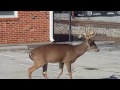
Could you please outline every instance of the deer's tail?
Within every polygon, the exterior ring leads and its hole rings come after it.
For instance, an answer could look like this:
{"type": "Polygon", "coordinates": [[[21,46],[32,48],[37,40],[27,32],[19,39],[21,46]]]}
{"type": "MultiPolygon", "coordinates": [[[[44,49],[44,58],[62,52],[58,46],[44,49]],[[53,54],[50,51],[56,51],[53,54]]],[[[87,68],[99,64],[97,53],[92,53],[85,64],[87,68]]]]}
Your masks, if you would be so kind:
{"type": "Polygon", "coordinates": [[[32,58],[32,54],[33,53],[29,52],[29,57],[32,61],[33,59],[32,58]]]}

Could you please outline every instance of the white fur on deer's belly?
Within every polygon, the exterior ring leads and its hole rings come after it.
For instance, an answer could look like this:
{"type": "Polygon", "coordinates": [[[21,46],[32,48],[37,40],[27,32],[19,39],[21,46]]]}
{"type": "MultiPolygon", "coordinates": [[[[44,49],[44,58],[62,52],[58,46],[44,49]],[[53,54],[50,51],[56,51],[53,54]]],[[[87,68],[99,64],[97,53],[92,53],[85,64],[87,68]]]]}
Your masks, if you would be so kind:
{"type": "Polygon", "coordinates": [[[48,59],[47,61],[50,63],[58,63],[62,61],[61,59],[48,59]]]}
{"type": "Polygon", "coordinates": [[[47,62],[52,63],[59,63],[59,61],[50,60],[47,62]]]}

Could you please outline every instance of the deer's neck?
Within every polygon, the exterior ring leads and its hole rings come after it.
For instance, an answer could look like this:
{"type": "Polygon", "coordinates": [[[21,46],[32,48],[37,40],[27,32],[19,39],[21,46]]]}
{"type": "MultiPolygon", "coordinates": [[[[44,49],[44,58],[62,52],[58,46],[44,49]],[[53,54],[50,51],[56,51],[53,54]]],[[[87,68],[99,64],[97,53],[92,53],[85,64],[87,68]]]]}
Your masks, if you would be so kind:
{"type": "Polygon", "coordinates": [[[79,56],[83,54],[87,51],[88,47],[88,42],[86,41],[82,43],[83,44],[77,45],[75,47],[75,51],[77,54],[79,56]]]}

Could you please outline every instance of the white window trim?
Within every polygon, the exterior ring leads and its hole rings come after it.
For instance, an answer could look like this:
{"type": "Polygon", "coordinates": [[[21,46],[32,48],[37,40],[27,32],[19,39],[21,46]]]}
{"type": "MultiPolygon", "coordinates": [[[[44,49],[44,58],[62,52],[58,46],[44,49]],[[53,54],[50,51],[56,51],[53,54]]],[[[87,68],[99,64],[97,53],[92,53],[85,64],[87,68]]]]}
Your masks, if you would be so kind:
{"type": "Polygon", "coordinates": [[[14,15],[0,15],[0,18],[17,18],[18,16],[18,11],[14,11],[14,15]]]}

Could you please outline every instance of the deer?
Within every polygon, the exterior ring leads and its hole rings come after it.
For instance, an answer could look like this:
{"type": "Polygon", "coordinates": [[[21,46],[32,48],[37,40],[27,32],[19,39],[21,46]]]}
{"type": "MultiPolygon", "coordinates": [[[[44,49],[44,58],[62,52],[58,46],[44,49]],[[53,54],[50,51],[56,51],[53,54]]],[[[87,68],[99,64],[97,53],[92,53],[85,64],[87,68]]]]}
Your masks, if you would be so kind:
{"type": "Polygon", "coordinates": [[[56,79],[57,79],[62,75],[63,71],[63,68],[65,64],[67,69],[67,70],[69,74],[68,74],[71,80],[72,78],[71,64],[75,62],[77,59],[79,57],[85,53],[86,51],[93,50],[97,52],[99,51],[99,50],[96,44],[95,43],[93,38],[95,37],[96,33],[94,32],[89,32],[89,34],[87,33],[88,34],[83,34],[85,38],[85,42],[84,40],[81,44],[76,45],[66,44],[61,44],[53,43],[40,46],[37,47],[33,49],[29,52],[29,57],[32,61],[33,59],[34,65],[28,69],[29,80],[30,79],[32,79],[32,72],[41,67],[43,68],[43,72],[42,73],[45,79],[48,79],[47,73],[47,69],[48,63],[59,63],[59,72],[60,70],[59,74],[56,79]]]}

